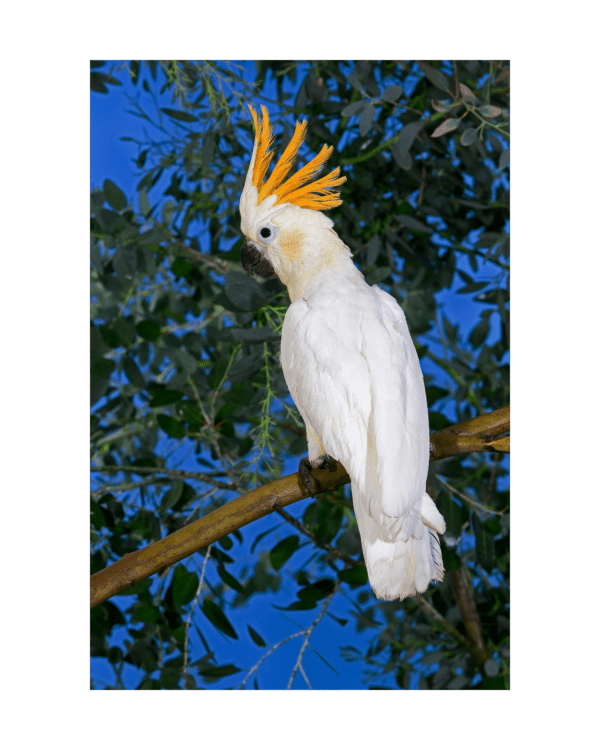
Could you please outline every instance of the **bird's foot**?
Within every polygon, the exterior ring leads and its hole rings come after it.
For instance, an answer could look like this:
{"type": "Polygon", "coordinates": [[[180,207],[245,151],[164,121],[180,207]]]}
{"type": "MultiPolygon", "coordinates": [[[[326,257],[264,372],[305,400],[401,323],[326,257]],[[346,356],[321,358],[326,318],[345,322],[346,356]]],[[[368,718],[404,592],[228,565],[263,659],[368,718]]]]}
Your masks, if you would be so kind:
{"type": "Polygon", "coordinates": [[[323,491],[320,484],[316,478],[312,477],[311,472],[313,468],[322,468],[325,466],[332,472],[337,469],[337,462],[332,458],[326,455],[322,455],[312,461],[308,458],[301,459],[298,471],[302,481],[309,492],[311,497],[313,497],[323,491]]]}

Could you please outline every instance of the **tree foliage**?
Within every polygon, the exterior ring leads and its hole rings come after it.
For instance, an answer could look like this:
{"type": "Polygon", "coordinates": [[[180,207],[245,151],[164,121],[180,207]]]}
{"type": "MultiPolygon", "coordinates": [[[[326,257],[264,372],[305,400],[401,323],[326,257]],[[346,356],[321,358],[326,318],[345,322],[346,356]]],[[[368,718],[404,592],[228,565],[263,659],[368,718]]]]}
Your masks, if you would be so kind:
{"type": "MultiPolygon", "coordinates": [[[[252,147],[253,131],[246,104],[267,105],[282,143],[289,141],[296,119],[308,119],[305,158],[327,143],[336,147],[330,163],[347,175],[340,207],[329,213],[367,281],[391,292],[404,309],[425,373],[432,432],[508,404],[508,64],[504,62],[258,62],[254,65],[182,61],[108,63],[94,61],[91,73],[92,96],[111,95],[125,70],[140,94],[130,102],[150,134],[136,141],[137,192],[133,203],[110,177],[91,192],[91,331],[92,573],[198,519],[233,498],[280,476],[286,459],[306,455],[304,428],[287,390],[279,363],[280,328],[289,300],[279,279],[256,280],[241,269],[238,204],[252,147]],[[450,296],[476,309],[466,334],[442,312],[450,296]]],[[[509,509],[506,460],[498,454],[470,452],[431,464],[429,484],[449,528],[441,541],[447,574],[444,583],[402,603],[376,601],[366,581],[348,487],[297,504],[294,518],[283,511],[260,535],[249,525],[92,610],[92,657],[110,668],[110,679],[92,681],[93,686],[186,689],[209,687],[298,687],[311,681],[302,661],[325,614],[334,619],[340,635],[323,659],[361,662],[368,687],[503,688],[508,684],[508,585],[509,509]],[[267,641],[249,614],[258,600],[276,619],[288,616],[272,602],[284,602],[287,613],[302,619],[300,628],[277,643],[267,641]],[[277,684],[261,681],[262,668],[296,637],[297,657],[293,670],[277,684]],[[234,641],[245,644],[242,658],[229,658],[234,641]],[[333,614],[340,601],[350,617],[333,614]]]]}

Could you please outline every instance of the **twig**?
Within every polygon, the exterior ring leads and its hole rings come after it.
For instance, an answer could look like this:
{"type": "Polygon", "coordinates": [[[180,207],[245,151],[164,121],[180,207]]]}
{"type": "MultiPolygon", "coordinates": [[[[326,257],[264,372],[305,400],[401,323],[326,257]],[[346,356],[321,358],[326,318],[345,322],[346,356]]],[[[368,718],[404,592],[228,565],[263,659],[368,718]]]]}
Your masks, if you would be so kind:
{"type": "Polygon", "coordinates": [[[198,587],[190,608],[190,611],[184,627],[185,633],[183,654],[184,656],[184,660],[182,668],[182,674],[185,674],[187,670],[188,658],[188,640],[189,628],[195,607],[198,602],[199,597],[202,590],[207,563],[210,556],[212,544],[209,544],[202,564],[201,575],[198,587]]]}
{"type": "Polygon", "coordinates": [[[473,597],[471,584],[464,564],[457,570],[449,573],[464,625],[468,635],[470,644],[469,649],[480,668],[491,657],[491,653],[483,638],[481,621],[473,597]]]}
{"type": "Polygon", "coordinates": [[[119,485],[106,485],[90,493],[90,497],[95,500],[107,493],[116,493],[125,492],[133,489],[137,489],[155,484],[160,484],[168,482],[169,478],[162,478],[158,477],[154,479],[151,478],[143,481],[137,482],[126,483],[119,485]]]}
{"type": "Polygon", "coordinates": [[[307,536],[318,546],[333,554],[348,564],[353,566],[365,564],[360,561],[353,560],[352,558],[339,551],[328,543],[321,540],[307,527],[291,515],[281,508],[275,506],[275,511],[287,521],[307,536]]]}
{"type": "Polygon", "coordinates": [[[339,582],[336,583],[330,594],[325,601],[324,605],[320,613],[313,623],[305,632],[305,637],[296,662],[289,680],[287,687],[288,690],[291,689],[293,681],[297,671],[301,667],[301,663],[304,652],[306,649],[310,636],[324,615],[334,595],[339,587],[339,582]]]}
{"type": "Polygon", "coordinates": [[[298,637],[304,634],[304,631],[300,631],[285,638],[270,648],[259,660],[250,670],[244,679],[240,684],[240,688],[244,688],[243,687],[250,677],[258,668],[263,661],[269,656],[278,648],[285,643],[289,641],[294,638],[298,637]]]}
{"type": "Polygon", "coordinates": [[[416,594],[412,597],[420,607],[447,632],[464,645],[468,650],[473,651],[473,645],[458,631],[451,625],[435,607],[420,594],[416,594]]]}
{"type": "Polygon", "coordinates": [[[443,479],[441,478],[439,474],[435,474],[436,478],[448,491],[457,496],[469,504],[491,514],[502,516],[504,515],[505,509],[498,511],[493,510],[478,503],[452,486],[443,479]]]}
{"type": "MultiPolygon", "coordinates": [[[[123,465],[121,466],[91,467],[90,471],[103,473],[108,472],[127,472],[141,474],[164,474],[168,477],[185,479],[183,478],[187,478],[205,482],[210,484],[220,489],[231,490],[237,489],[234,485],[221,482],[213,478],[210,474],[155,467],[138,467],[123,465]]],[[[110,488],[94,491],[94,494],[104,491],[109,491],[110,488]]]]}
{"type": "Polygon", "coordinates": [[[312,687],[310,683],[302,665],[301,663],[299,666],[299,670],[304,678],[310,690],[311,689],[312,691],[312,687]]]}

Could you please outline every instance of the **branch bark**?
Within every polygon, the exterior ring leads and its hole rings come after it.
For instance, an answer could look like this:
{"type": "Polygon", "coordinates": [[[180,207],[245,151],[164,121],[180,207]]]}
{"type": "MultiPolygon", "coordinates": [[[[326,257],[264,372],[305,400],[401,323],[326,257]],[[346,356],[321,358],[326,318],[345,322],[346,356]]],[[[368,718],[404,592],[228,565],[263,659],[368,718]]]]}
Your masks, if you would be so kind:
{"type": "Polygon", "coordinates": [[[481,670],[487,660],[491,657],[491,653],[483,638],[481,621],[473,598],[471,582],[464,564],[459,569],[448,574],[451,580],[455,594],[461,613],[462,619],[472,647],[469,649],[481,670]]]}
{"type": "MultiPolygon", "coordinates": [[[[150,576],[174,564],[232,532],[276,510],[308,497],[309,493],[296,473],[270,483],[243,495],[153,544],[126,555],[118,561],[91,576],[91,608],[97,606],[113,596],[123,592],[150,576]]],[[[432,448],[430,460],[434,461],[454,455],[475,451],[508,452],[494,447],[509,429],[509,406],[434,433],[431,437],[432,448]]],[[[351,480],[339,461],[336,471],[331,472],[327,469],[314,470],[313,474],[324,491],[333,491],[351,480]]]]}

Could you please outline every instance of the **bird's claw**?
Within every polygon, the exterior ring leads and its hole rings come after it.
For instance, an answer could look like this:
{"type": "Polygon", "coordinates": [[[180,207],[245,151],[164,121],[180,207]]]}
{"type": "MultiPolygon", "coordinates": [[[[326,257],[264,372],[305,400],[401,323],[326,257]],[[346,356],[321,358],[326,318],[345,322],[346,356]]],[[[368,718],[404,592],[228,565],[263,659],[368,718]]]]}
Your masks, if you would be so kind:
{"type": "Polygon", "coordinates": [[[317,494],[322,491],[321,486],[317,479],[311,475],[312,468],[323,468],[326,466],[331,473],[337,470],[337,462],[328,456],[324,455],[318,459],[321,463],[315,467],[307,457],[300,460],[298,471],[301,479],[305,486],[308,490],[312,499],[317,494]]]}

